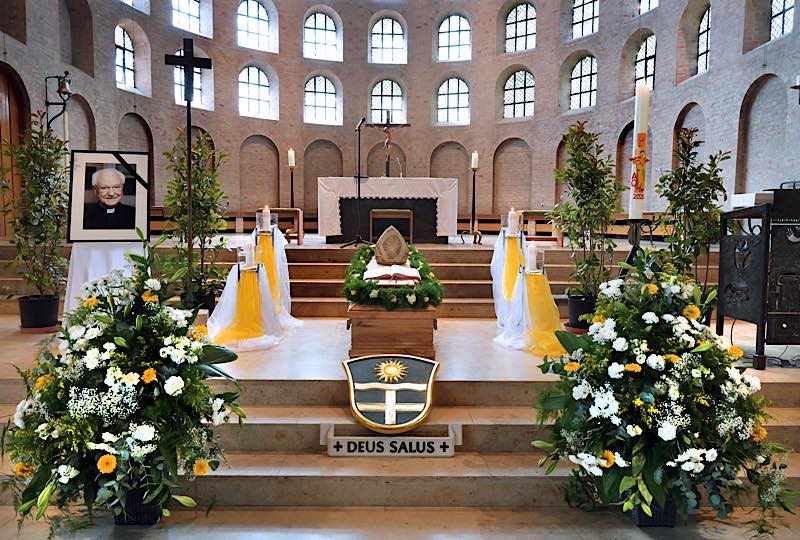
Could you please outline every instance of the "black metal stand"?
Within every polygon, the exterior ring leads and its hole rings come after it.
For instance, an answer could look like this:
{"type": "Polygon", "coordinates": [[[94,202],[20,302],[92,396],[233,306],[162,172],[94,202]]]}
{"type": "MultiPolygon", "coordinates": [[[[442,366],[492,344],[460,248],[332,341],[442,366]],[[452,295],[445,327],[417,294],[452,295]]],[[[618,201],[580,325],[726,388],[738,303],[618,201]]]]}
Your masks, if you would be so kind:
{"type": "Polygon", "coordinates": [[[291,208],[295,208],[294,188],[294,167],[290,167],[290,206],[291,208]]]}
{"type": "Polygon", "coordinates": [[[476,176],[477,168],[472,168],[472,190],[471,213],[469,228],[469,230],[459,232],[462,243],[465,243],[464,234],[469,234],[473,236],[473,244],[482,244],[482,234],[478,229],[476,217],[476,176]]]}
{"type": "Polygon", "coordinates": [[[365,118],[359,123],[355,130],[357,134],[357,155],[356,174],[353,176],[356,182],[357,192],[356,202],[357,224],[357,231],[354,239],[341,245],[340,248],[344,248],[352,246],[356,246],[367,243],[361,235],[361,180],[366,177],[361,175],[361,136],[362,128],[365,118]]]}
{"type": "MultiPolygon", "coordinates": [[[[641,240],[644,223],[647,221],[643,219],[630,219],[629,217],[628,222],[629,226],[628,239],[631,245],[631,249],[625,261],[627,264],[632,265],[641,248],[641,240]]],[[[619,275],[621,277],[627,274],[628,270],[625,268],[621,268],[619,275]]]]}

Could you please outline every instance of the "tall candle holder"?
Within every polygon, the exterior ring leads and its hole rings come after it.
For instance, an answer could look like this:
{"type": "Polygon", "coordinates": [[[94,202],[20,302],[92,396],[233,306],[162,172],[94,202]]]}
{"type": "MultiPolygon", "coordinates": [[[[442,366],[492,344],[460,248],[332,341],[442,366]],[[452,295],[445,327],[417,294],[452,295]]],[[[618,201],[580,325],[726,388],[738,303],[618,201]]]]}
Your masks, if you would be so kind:
{"type": "Polygon", "coordinates": [[[290,173],[290,207],[295,208],[294,184],[294,172],[295,166],[291,164],[289,165],[290,173]]]}
{"type": "Polygon", "coordinates": [[[475,152],[473,155],[471,168],[472,172],[472,190],[471,213],[469,230],[459,232],[462,243],[465,243],[464,234],[472,235],[473,239],[473,244],[482,245],[482,232],[478,230],[478,225],[476,217],[476,173],[478,169],[477,160],[477,155],[475,152]]]}

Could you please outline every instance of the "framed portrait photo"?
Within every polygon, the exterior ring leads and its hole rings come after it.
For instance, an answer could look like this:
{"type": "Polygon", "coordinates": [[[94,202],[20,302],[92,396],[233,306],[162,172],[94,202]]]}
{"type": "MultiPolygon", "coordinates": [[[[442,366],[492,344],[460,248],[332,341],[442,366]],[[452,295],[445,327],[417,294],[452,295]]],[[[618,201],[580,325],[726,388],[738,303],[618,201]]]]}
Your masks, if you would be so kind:
{"type": "Polygon", "coordinates": [[[149,236],[149,191],[150,187],[149,168],[150,154],[145,152],[72,150],[71,155],[71,173],[69,207],[68,242],[138,241],[137,228],[149,236]]]}

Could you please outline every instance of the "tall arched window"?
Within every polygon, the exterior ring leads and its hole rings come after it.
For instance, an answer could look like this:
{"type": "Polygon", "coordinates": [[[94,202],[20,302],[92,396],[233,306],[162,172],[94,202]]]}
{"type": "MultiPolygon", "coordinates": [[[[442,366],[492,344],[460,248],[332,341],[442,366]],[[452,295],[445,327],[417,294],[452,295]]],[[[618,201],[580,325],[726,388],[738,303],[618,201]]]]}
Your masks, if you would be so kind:
{"type": "Polygon", "coordinates": [[[438,55],[437,57],[439,61],[456,61],[469,60],[471,57],[471,30],[470,25],[467,19],[460,15],[450,15],[439,24],[437,41],[438,47],[438,55]]]}
{"type": "Polygon", "coordinates": [[[465,125],[470,123],[470,100],[469,89],[466,83],[460,78],[453,77],[443,82],[438,89],[437,102],[437,122],[441,124],[452,124],[465,125]]]}
{"type": "Polygon", "coordinates": [[[659,6],[659,0],[639,0],[639,13],[642,14],[652,10],[659,6]]]}
{"type": "Polygon", "coordinates": [[[702,16],[698,31],[697,67],[697,73],[702,73],[708,70],[710,65],[710,6],[702,16]]]}
{"type": "Polygon", "coordinates": [[[266,73],[257,67],[253,66],[248,66],[240,71],[239,78],[239,111],[240,115],[262,118],[267,118],[271,117],[271,105],[270,86],[268,77],[266,73]]]}
{"type": "Polygon", "coordinates": [[[384,17],[375,22],[371,30],[370,41],[370,57],[372,63],[405,64],[407,61],[407,51],[405,35],[401,23],[395,19],[390,17],[384,17]]]}
{"type": "Polygon", "coordinates": [[[332,17],[325,13],[319,11],[313,13],[306,18],[304,25],[304,32],[303,53],[304,57],[328,60],[336,60],[340,58],[337,31],[336,25],[332,17]]]}
{"type": "Polygon", "coordinates": [[[572,15],[572,38],[574,39],[593,34],[598,31],[599,13],[599,4],[598,0],[574,0],[572,15]]]}
{"type": "Polygon", "coordinates": [[[390,111],[391,123],[406,123],[406,112],[404,104],[403,93],[402,89],[398,83],[389,79],[385,79],[376,83],[373,87],[371,92],[370,111],[370,121],[375,124],[386,122],[386,111],[390,111]]]}
{"type": "Polygon", "coordinates": [[[194,33],[200,33],[200,0],[172,0],[172,22],[173,26],[187,30],[194,33]]]}
{"type": "Polygon", "coordinates": [[[644,81],[649,84],[650,88],[654,90],[656,59],[656,39],[655,35],[649,35],[642,43],[637,53],[635,63],[635,75],[634,88],[636,88],[640,81],[644,81]]]}
{"type": "MultiPolygon", "coordinates": [[[[186,105],[184,98],[184,80],[183,69],[179,67],[173,67],[175,103],[182,105],[186,105]]],[[[193,85],[194,89],[193,104],[195,106],[203,103],[203,93],[202,76],[200,68],[195,68],[193,76],[193,85]]],[[[178,50],[175,55],[182,56],[183,54],[183,50],[178,50]]]]}
{"type": "Polygon", "coordinates": [[[503,103],[503,118],[517,118],[533,116],[534,112],[535,90],[535,82],[533,74],[526,70],[519,70],[512,74],[506,81],[504,86],[503,103]]]}
{"type": "Polygon", "coordinates": [[[570,109],[575,110],[587,107],[592,107],[596,104],[597,81],[597,62],[594,56],[587,56],[579,60],[572,70],[570,80],[570,109]]]}
{"type": "Polygon", "coordinates": [[[117,86],[131,88],[135,88],[134,46],[129,34],[124,28],[116,25],[115,32],[115,70],[117,86]]]}
{"type": "Polygon", "coordinates": [[[269,33],[269,17],[266,9],[258,0],[244,0],[239,3],[237,14],[237,41],[238,45],[249,48],[261,50],[268,50],[270,38],[269,33]]]}
{"type": "Polygon", "coordinates": [[[308,123],[325,124],[335,124],[339,123],[338,104],[338,98],[335,85],[330,79],[322,75],[318,75],[310,78],[306,83],[304,90],[304,121],[308,123]]]}
{"type": "Polygon", "coordinates": [[[505,52],[513,52],[527,50],[535,48],[536,44],[536,31],[537,27],[536,16],[536,11],[534,5],[530,3],[522,3],[513,7],[507,16],[505,27],[505,52]]]}
{"type": "Polygon", "coordinates": [[[772,0],[772,10],[770,32],[770,39],[773,40],[779,38],[792,31],[795,0],[772,0]]]}

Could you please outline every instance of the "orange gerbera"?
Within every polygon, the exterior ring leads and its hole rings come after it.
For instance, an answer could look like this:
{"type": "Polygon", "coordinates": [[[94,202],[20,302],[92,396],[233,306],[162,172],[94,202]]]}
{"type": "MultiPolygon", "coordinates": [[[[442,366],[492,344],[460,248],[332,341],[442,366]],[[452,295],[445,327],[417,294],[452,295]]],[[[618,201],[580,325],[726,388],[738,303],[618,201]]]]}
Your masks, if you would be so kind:
{"type": "Polygon", "coordinates": [[[732,345],[731,346],[728,350],[728,352],[736,361],[744,355],[744,351],[740,348],[738,346],[732,345]]]}
{"type": "Polygon", "coordinates": [[[636,363],[629,363],[624,366],[625,371],[633,372],[634,373],[638,373],[642,371],[642,369],[640,365],[636,363]]]}
{"type": "Polygon", "coordinates": [[[597,314],[592,319],[592,323],[595,324],[601,324],[605,323],[606,319],[604,316],[597,314]]]}
{"type": "Polygon", "coordinates": [[[156,379],[156,372],[154,368],[148,368],[143,372],[142,377],[142,381],[146,384],[150,383],[156,379]]]}
{"type": "Polygon", "coordinates": [[[187,336],[191,339],[197,340],[201,340],[208,335],[208,330],[207,326],[201,325],[196,325],[191,328],[187,334],[187,336]]]}
{"type": "Polygon", "coordinates": [[[667,361],[674,363],[677,363],[680,359],[677,355],[673,354],[666,354],[662,356],[666,362],[667,361]]]}
{"type": "Polygon", "coordinates": [[[691,320],[695,320],[699,318],[701,314],[699,307],[693,304],[685,307],[682,313],[687,318],[691,320]]]}
{"type": "Polygon", "coordinates": [[[14,469],[14,475],[19,478],[23,478],[26,479],[31,477],[34,471],[32,466],[29,463],[20,462],[15,464],[14,469]]]}
{"type": "Polygon", "coordinates": [[[615,462],[615,458],[613,453],[609,450],[604,450],[602,456],[602,458],[606,461],[606,465],[600,465],[605,468],[609,468],[613,466],[615,462]]]}
{"type": "Polygon", "coordinates": [[[84,298],[83,304],[85,307],[92,308],[96,307],[99,302],[97,298],[95,297],[90,297],[85,299],[84,298]]]}
{"type": "Polygon", "coordinates": [[[197,459],[193,465],[193,471],[196,476],[203,476],[207,474],[209,470],[209,465],[207,461],[203,459],[197,459]]]}
{"type": "Polygon", "coordinates": [[[760,442],[764,440],[767,436],[767,430],[762,426],[754,426],[754,427],[751,433],[751,438],[756,442],[760,442]]]}
{"type": "Polygon", "coordinates": [[[581,365],[580,363],[573,361],[571,361],[564,365],[564,370],[569,373],[572,373],[580,369],[581,365]]]}
{"type": "Polygon", "coordinates": [[[35,391],[39,391],[52,381],[54,378],[53,376],[48,374],[49,375],[43,375],[37,378],[35,382],[34,389],[35,391]]]}
{"type": "Polygon", "coordinates": [[[652,283],[649,283],[645,285],[645,289],[647,290],[648,294],[652,296],[657,294],[659,289],[657,285],[652,283]]]}
{"type": "Polygon", "coordinates": [[[116,469],[117,463],[116,457],[112,454],[105,454],[97,461],[97,467],[99,471],[103,474],[108,474],[112,472],[116,469]]]}
{"type": "Polygon", "coordinates": [[[141,296],[142,300],[149,303],[157,303],[159,302],[159,298],[157,294],[155,294],[148,290],[146,290],[141,296]]]}

